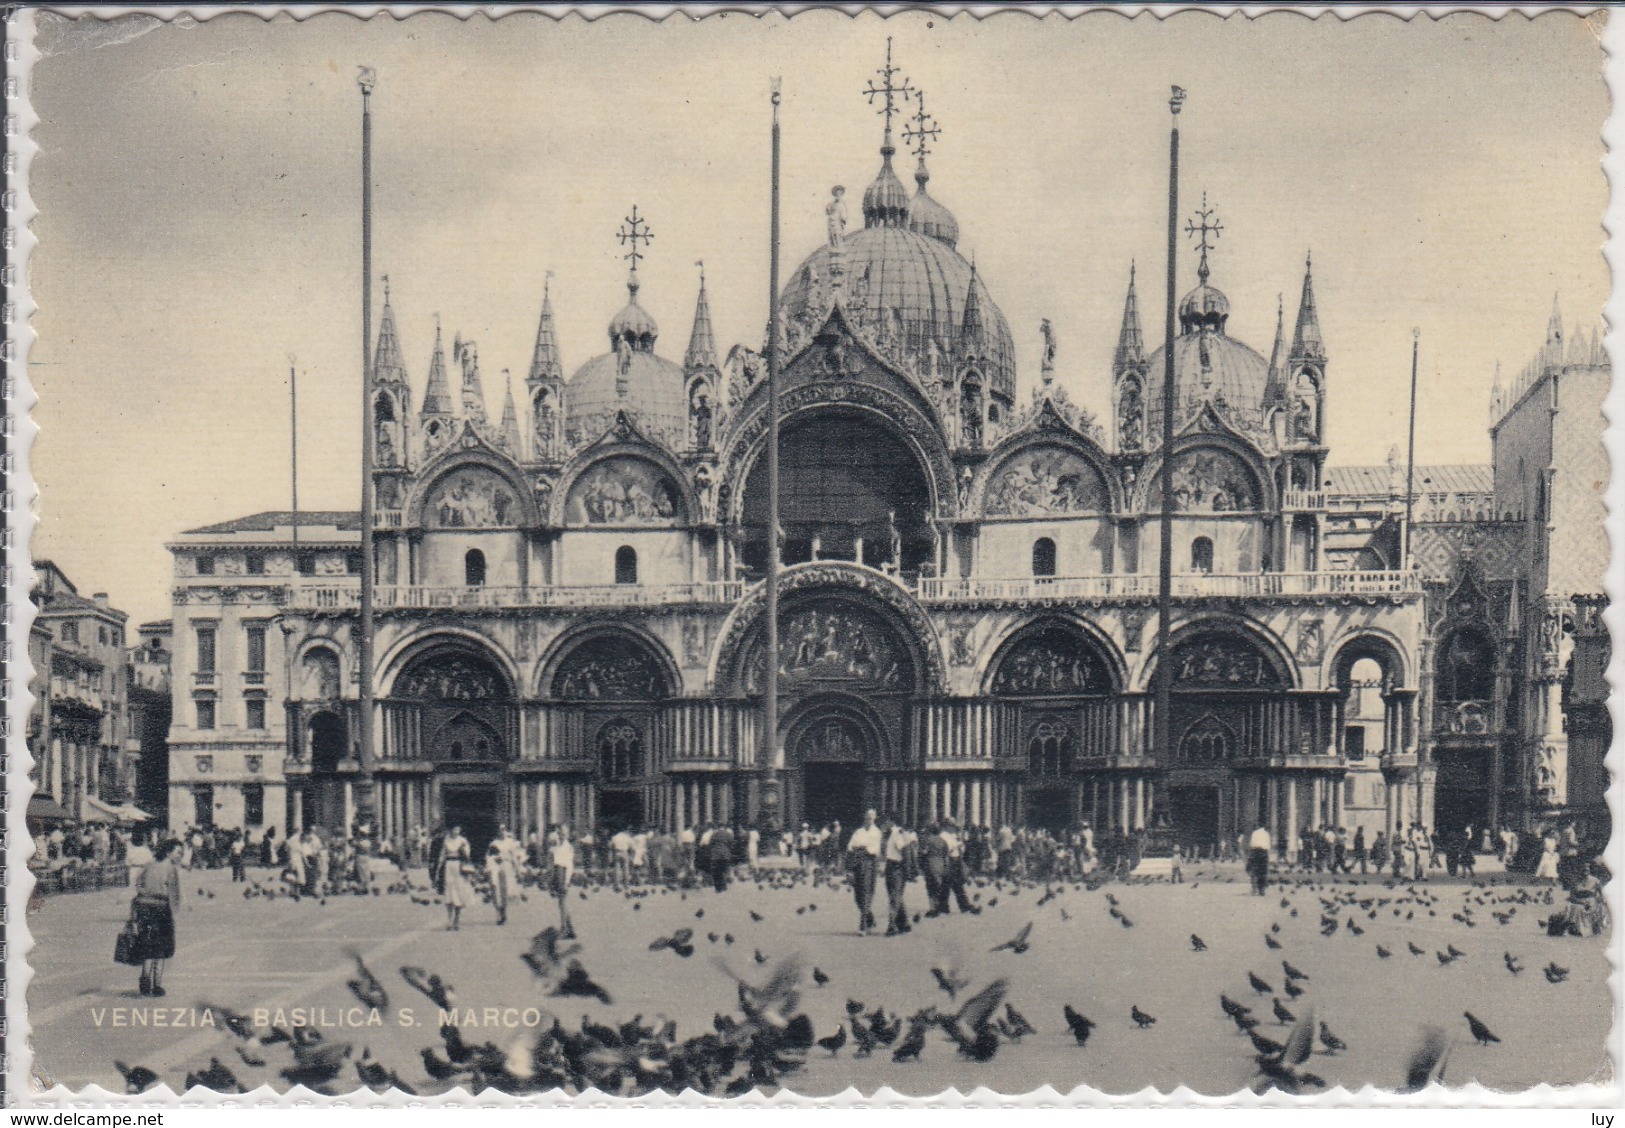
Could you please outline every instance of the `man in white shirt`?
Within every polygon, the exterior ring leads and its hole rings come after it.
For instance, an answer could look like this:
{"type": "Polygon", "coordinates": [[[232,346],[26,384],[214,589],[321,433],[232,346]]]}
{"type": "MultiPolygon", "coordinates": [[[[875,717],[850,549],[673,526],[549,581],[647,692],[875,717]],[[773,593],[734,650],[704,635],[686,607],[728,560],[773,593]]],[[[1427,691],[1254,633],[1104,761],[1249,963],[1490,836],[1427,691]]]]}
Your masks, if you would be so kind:
{"type": "Polygon", "coordinates": [[[633,844],[632,837],[623,827],[613,835],[610,841],[614,862],[614,878],[617,883],[624,884],[628,882],[633,844]]]}
{"type": "Polygon", "coordinates": [[[914,832],[899,824],[895,818],[888,817],[883,851],[885,884],[889,903],[887,937],[909,932],[911,928],[905,904],[906,885],[914,868],[917,836],[914,832]]]}
{"type": "Polygon", "coordinates": [[[1252,833],[1248,841],[1247,871],[1250,877],[1254,894],[1260,896],[1265,895],[1268,876],[1269,862],[1272,840],[1269,830],[1260,822],[1252,833]]]}
{"type": "Polygon", "coordinates": [[[872,906],[878,863],[883,843],[882,833],[876,822],[876,811],[869,810],[865,813],[863,826],[853,832],[847,846],[847,860],[851,871],[854,896],[860,914],[859,935],[866,935],[874,925],[872,906]]]}
{"type": "Polygon", "coordinates": [[[562,938],[569,939],[575,936],[568,914],[568,893],[572,881],[575,861],[575,851],[566,825],[555,828],[550,837],[549,855],[552,869],[552,891],[557,899],[560,917],[560,932],[562,938]]]}

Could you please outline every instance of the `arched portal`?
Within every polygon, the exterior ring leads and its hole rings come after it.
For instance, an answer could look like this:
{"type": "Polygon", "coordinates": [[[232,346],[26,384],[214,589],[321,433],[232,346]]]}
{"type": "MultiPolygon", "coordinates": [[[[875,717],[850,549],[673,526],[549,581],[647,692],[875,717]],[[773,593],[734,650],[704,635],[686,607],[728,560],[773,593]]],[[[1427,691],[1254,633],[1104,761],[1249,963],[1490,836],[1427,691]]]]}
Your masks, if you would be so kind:
{"type": "Polygon", "coordinates": [[[817,828],[837,823],[847,831],[860,824],[865,809],[876,804],[878,774],[889,760],[884,723],[865,701],[845,694],[830,693],[799,703],[784,730],[788,784],[786,802],[795,819],[817,828]]]}
{"type": "Polygon", "coordinates": [[[1445,635],[1436,652],[1434,671],[1434,720],[1436,772],[1433,826],[1440,835],[1459,836],[1466,826],[1481,830],[1497,812],[1495,757],[1499,728],[1495,714],[1496,647],[1482,627],[1467,623],[1445,635]]]}
{"type": "MultiPolygon", "coordinates": [[[[784,558],[788,565],[816,559],[852,561],[913,574],[935,556],[935,538],[930,524],[931,494],[926,469],[899,433],[870,413],[850,408],[832,407],[806,412],[785,421],[780,437],[781,523],[785,533],[784,558]]],[[[748,476],[743,497],[741,563],[757,574],[766,567],[767,466],[759,457],[748,476]]]]}

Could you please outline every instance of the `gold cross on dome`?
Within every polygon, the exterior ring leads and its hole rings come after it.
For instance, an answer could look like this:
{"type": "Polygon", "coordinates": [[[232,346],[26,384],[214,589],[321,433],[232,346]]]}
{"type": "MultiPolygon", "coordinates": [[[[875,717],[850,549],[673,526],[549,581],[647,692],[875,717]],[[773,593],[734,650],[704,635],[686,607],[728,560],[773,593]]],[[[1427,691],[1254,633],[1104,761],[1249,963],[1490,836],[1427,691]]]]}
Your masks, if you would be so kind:
{"type": "Polygon", "coordinates": [[[892,37],[887,37],[886,64],[875,72],[882,78],[879,86],[872,77],[863,92],[872,106],[877,96],[884,96],[884,105],[876,111],[885,115],[886,140],[889,146],[891,134],[891,119],[894,113],[902,113],[895,105],[894,98],[899,95],[904,102],[916,92],[907,78],[902,78],[900,84],[894,85],[893,78],[900,74],[900,69],[892,66],[892,37]]]}
{"type": "Polygon", "coordinates": [[[1202,201],[1202,207],[1194,213],[1200,224],[1193,221],[1187,221],[1186,233],[1199,239],[1198,249],[1200,256],[1198,271],[1199,276],[1204,283],[1209,275],[1207,256],[1213,244],[1209,242],[1210,234],[1215,241],[1224,231],[1223,224],[1215,219],[1216,212],[1208,206],[1207,195],[1204,190],[1202,201]]]}
{"type": "Polygon", "coordinates": [[[637,248],[640,242],[647,246],[652,240],[654,236],[643,217],[639,216],[637,206],[634,205],[629,216],[625,217],[623,224],[617,232],[617,237],[622,245],[630,245],[629,250],[622,257],[630,261],[632,271],[636,273],[638,260],[646,256],[637,248]]]}
{"type": "Polygon", "coordinates": [[[905,144],[912,144],[915,155],[922,160],[931,152],[927,144],[935,140],[942,132],[932,116],[925,109],[923,91],[916,91],[915,96],[918,109],[912,119],[914,126],[905,127],[903,134],[905,144]]]}

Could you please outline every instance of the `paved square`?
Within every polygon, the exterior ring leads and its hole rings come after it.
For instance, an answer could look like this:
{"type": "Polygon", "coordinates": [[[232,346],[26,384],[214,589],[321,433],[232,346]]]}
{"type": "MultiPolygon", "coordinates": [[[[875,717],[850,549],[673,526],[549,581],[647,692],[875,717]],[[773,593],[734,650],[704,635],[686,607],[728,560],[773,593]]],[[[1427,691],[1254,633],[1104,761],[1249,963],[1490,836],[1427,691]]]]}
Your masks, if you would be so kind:
{"type": "MultiPolygon", "coordinates": [[[[985,912],[920,922],[906,938],[857,937],[855,909],[844,884],[761,890],[745,881],[724,894],[651,890],[635,899],[604,889],[570,901],[587,968],[614,996],[613,1007],[578,998],[549,999],[518,958],[536,931],[556,920],[555,906],[532,891],[499,928],[489,906],[473,905],[457,933],[445,932],[444,910],[397,895],[298,902],[244,898],[223,872],[184,874],[178,953],[166,972],[167,999],[185,1023],[204,1001],[241,1010],[305,1007],[329,1024],[362,1014],[345,983],[355,972],[346,950],[358,949],[391,996],[382,1027],[324,1028],[326,1037],[364,1047],[419,1093],[445,1089],[426,1075],[418,1052],[437,1041],[435,1006],[401,979],[400,965],[420,965],[453,983],[459,1008],[536,1007],[574,1027],[585,1013],[600,1021],[675,1019],[680,1039],[710,1029],[714,1013],[736,1010],[735,987],[716,961],[755,979],[792,951],[830,977],[826,986],[805,983],[801,1003],[820,1037],[835,1033],[849,997],[902,1015],[946,1001],[929,968],[957,966],[975,987],[1007,976],[1010,1000],[1038,1030],[983,1063],[968,1062],[935,1030],[917,1063],[894,1064],[889,1050],[855,1061],[851,1042],[836,1055],[815,1047],[789,1086],[810,1096],[890,1086],[913,1095],[985,1086],[1003,1093],[1089,1085],[1115,1095],[1185,1085],[1204,1093],[1235,1092],[1252,1078],[1251,1046],[1220,1011],[1220,992],[1252,1006],[1276,1041],[1287,1032],[1270,1018],[1271,999],[1248,986],[1253,971],[1299,1016],[1311,1008],[1349,1048],[1309,1063],[1330,1085],[1396,1087],[1424,1026],[1442,1027],[1455,1041],[1444,1079],[1508,1090],[1607,1079],[1606,1038],[1612,1016],[1604,940],[1550,939],[1535,924],[1550,911],[1543,903],[1507,904],[1524,887],[1436,882],[1417,887],[1438,903],[1418,905],[1404,886],[1361,885],[1359,895],[1392,903],[1339,907],[1336,934],[1320,935],[1321,898],[1356,886],[1290,887],[1253,898],[1235,869],[1189,873],[1187,884],[1113,884],[1092,892],[1071,886],[1041,907],[1039,887],[974,886],[985,912]],[[646,950],[649,941],[685,926],[696,929],[693,957],[646,950]],[[1061,1016],[1066,1002],[1099,1024],[1086,1048],[1077,1048],[1061,1016]],[[1299,999],[1282,996],[1282,957],[1310,976],[1299,999]],[[1468,1033],[1463,1011],[1475,1013],[1502,1039],[1480,1048],[1468,1033]],[[1026,954],[989,950],[1033,924],[1026,954]],[[1568,981],[1552,985],[1540,971],[1551,960],[1571,970],[1568,981]],[[1131,1005],[1159,1020],[1143,1031],[1130,1020],[1131,1005]],[[1436,957],[1448,944],[1467,954],[1445,966],[1436,957]],[[1526,970],[1514,977],[1502,961],[1510,950],[1526,970]],[[1109,893],[1132,928],[1110,915],[1109,893]],[[1263,939],[1278,924],[1278,952],[1263,939]],[[1490,915],[1516,907],[1506,925],[1490,915]],[[1193,930],[1209,950],[1192,951],[1193,930]]],[[[154,1069],[173,1088],[216,1055],[247,1085],[287,1086],[273,1072],[245,1067],[222,1027],[114,1025],[161,1014],[135,993],[135,970],[111,963],[112,946],[128,904],[120,890],[53,898],[28,918],[35,940],[28,996],[36,1077],[78,1089],[92,1083],[123,1091],[114,1059],[154,1069]]],[[[464,1037],[509,1046],[523,1031],[499,1025],[466,1027],[464,1037]]],[[[911,912],[925,907],[922,885],[909,888],[911,912]]]]}

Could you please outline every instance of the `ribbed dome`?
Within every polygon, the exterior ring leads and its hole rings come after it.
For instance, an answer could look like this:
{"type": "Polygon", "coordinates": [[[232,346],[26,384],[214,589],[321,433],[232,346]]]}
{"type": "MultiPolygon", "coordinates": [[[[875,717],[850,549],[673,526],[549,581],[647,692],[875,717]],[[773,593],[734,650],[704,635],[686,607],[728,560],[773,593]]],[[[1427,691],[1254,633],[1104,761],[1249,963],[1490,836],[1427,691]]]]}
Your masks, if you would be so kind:
{"type": "Polygon", "coordinates": [[[688,424],[682,367],[654,354],[653,347],[659,331],[655,320],[637,301],[638,284],[635,273],[628,282],[630,301],[612,320],[608,331],[613,351],[587,361],[567,382],[565,424],[574,441],[587,442],[597,438],[612,425],[616,412],[626,411],[647,436],[674,446],[680,445],[688,424]]]}
{"type": "Polygon", "coordinates": [[[957,220],[947,208],[930,196],[927,190],[929,174],[922,160],[914,175],[919,190],[909,204],[907,219],[908,230],[937,239],[951,247],[956,245],[959,233],[957,220]]]}
{"type": "MultiPolygon", "coordinates": [[[[845,236],[841,253],[845,271],[841,306],[866,334],[892,332],[901,317],[905,354],[913,360],[918,373],[928,372],[933,340],[941,358],[951,357],[960,345],[966,301],[972,278],[972,265],[955,251],[951,244],[908,228],[875,225],[845,236]]],[[[1012,402],[1015,395],[1015,350],[1008,324],[980,277],[976,282],[983,332],[977,350],[985,356],[991,391],[1012,402]]],[[[781,314],[787,323],[820,321],[829,304],[831,248],[824,244],[800,265],[783,292],[781,314]]]]}
{"type": "Polygon", "coordinates": [[[669,441],[684,434],[687,420],[683,370],[676,364],[650,352],[633,351],[626,359],[626,371],[621,370],[622,359],[615,352],[596,357],[584,364],[568,381],[566,395],[566,430],[578,430],[581,442],[595,439],[612,424],[616,411],[626,410],[648,436],[669,441]]]}
{"type": "MultiPolygon", "coordinates": [[[[1189,330],[1174,341],[1177,428],[1207,401],[1212,401],[1227,418],[1241,430],[1263,431],[1263,405],[1269,373],[1269,363],[1250,347],[1225,335],[1220,328],[1189,330]]],[[[1147,436],[1153,444],[1161,440],[1164,352],[1160,346],[1148,359],[1144,401],[1147,419],[1147,436]]]]}

